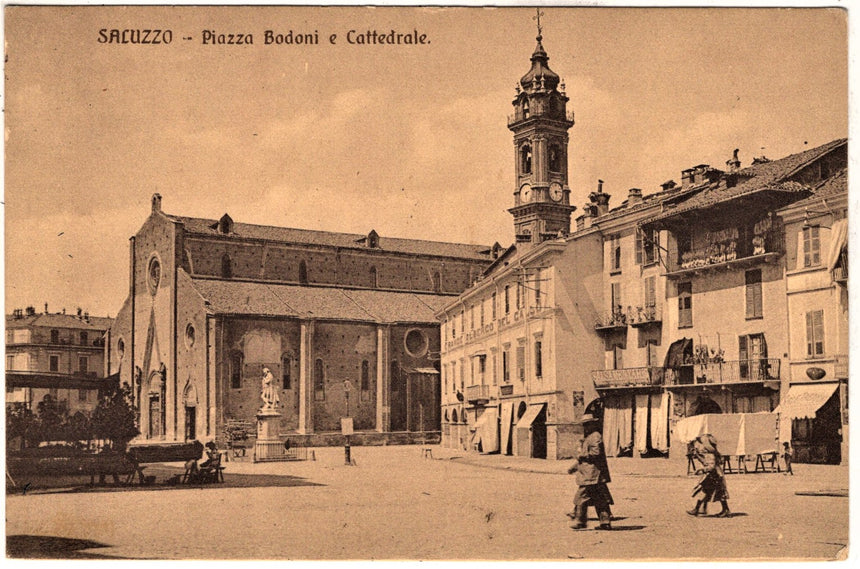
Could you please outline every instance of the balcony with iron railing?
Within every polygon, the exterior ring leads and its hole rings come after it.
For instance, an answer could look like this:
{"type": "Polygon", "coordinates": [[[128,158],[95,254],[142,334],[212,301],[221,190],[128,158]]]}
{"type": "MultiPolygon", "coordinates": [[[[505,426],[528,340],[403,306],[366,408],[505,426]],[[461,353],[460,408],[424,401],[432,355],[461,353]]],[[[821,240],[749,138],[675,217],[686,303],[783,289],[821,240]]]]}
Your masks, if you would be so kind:
{"type": "Polygon", "coordinates": [[[660,324],[662,321],[662,311],[660,306],[655,304],[647,304],[643,306],[628,307],[628,321],[632,327],[640,327],[652,324],[660,324]]]}
{"type": "Polygon", "coordinates": [[[668,264],[666,276],[672,278],[679,278],[710,270],[746,267],[753,264],[774,262],[781,257],[784,252],[784,232],[779,228],[774,228],[747,239],[737,238],[711,243],[705,246],[680,251],[677,260],[668,264]]]}
{"type": "Polygon", "coordinates": [[[490,385],[470,385],[465,388],[465,396],[466,402],[472,404],[485,403],[489,401],[490,397],[490,385]]]}
{"type": "Polygon", "coordinates": [[[591,372],[594,384],[597,389],[609,389],[639,387],[649,387],[662,385],[664,381],[665,370],[661,367],[638,367],[634,368],[629,368],[606,370],[595,370],[591,372]]]}
{"type": "Polygon", "coordinates": [[[522,113],[521,109],[517,109],[517,112],[508,116],[507,124],[510,126],[514,124],[525,120],[538,118],[569,122],[570,123],[575,123],[575,116],[574,111],[567,111],[563,114],[556,113],[554,117],[547,113],[540,114],[532,113],[525,115],[522,113]]]}
{"type": "Polygon", "coordinates": [[[629,323],[629,315],[620,306],[615,309],[598,314],[595,324],[595,330],[599,332],[609,332],[626,329],[629,323]]]}
{"type": "Polygon", "coordinates": [[[675,369],[666,369],[666,385],[734,384],[743,383],[761,383],[780,380],[780,368],[781,360],[777,358],[761,358],[697,364],[690,364],[682,365],[675,369]]]}

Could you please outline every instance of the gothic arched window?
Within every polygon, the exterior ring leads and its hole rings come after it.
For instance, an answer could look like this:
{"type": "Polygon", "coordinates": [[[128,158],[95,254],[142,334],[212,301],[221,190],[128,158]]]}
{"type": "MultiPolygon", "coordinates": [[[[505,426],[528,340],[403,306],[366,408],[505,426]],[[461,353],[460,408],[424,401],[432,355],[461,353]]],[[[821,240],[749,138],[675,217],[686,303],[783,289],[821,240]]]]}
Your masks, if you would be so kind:
{"type": "Polygon", "coordinates": [[[324,364],[322,359],[319,358],[315,360],[314,367],[314,375],[313,379],[314,385],[314,399],[317,401],[325,401],[325,387],[324,364]]]}
{"type": "Polygon", "coordinates": [[[370,375],[369,360],[363,360],[361,364],[360,387],[360,397],[362,401],[368,401],[370,398],[370,375]]]}
{"type": "Polygon", "coordinates": [[[231,388],[237,389],[241,387],[243,360],[243,354],[240,352],[236,352],[230,355],[230,368],[231,388]]]}
{"type": "Polygon", "coordinates": [[[282,386],[284,390],[291,390],[292,388],[291,382],[292,362],[292,357],[289,355],[282,355],[282,386]]]}
{"type": "Polygon", "coordinates": [[[433,275],[432,279],[433,289],[434,292],[441,292],[441,277],[440,272],[436,271],[433,275]]]}
{"type": "Polygon", "coordinates": [[[532,153],[530,145],[526,144],[521,147],[520,153],[521,159],[521,173],[526,174],[531,173],[532,169],[532,153]]]}
{"type": "Polygon", "coordinates": [[[370,286],[373,288],[378,288],[378,274],[377,270],[375,266],[370,266],[370,286]]]}
{"type": "Polygon", "coordinates": [[[221,276],[224,278],[232,278],[233,274],[232,261],[229,255],[225,253],[221,259],[221,276]]]}
{"type": "Polygon", "coordinates": [[[308,282],[307,264],[303,259],[299,264],[299,280],[300,284],[307,284],[308,282]]]}

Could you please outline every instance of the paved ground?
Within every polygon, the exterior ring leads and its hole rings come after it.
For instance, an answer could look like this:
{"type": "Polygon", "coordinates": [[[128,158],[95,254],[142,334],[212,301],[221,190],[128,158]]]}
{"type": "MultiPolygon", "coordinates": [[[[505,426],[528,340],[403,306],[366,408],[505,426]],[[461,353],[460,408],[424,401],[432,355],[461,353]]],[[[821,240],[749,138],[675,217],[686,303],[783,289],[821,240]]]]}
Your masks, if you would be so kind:
{"type": "MultiPolygon", "coordinates": [[[[566,475],[567,462],[461,454],[434,446],[432,460],[423,457],[418,447],[352,447],[356,466],[344,466],[342,448],[316,449],[316,462],[270,463],[228,462],[225,485],[190,488],[156,486],[152,488],[79,490],[71,488],[6,496],[7,551],[11,556],[151,558],[404,559],[731,559],[792,559],[819,560],[843,558],[848,540],[848,467],[796,465],[794,477],[777,474],[730,475],[728,481],[734,518],[690,518],[685,512],[692,504],[690,493],[696,479],[686,477],[683,462],[658,459],[611,459],[614,531],[571,531],[565,512],[570,511],[575,477],[566,475]]],[[[169,465],[151,467],[161,480],[176,471],[169,465]]]]}

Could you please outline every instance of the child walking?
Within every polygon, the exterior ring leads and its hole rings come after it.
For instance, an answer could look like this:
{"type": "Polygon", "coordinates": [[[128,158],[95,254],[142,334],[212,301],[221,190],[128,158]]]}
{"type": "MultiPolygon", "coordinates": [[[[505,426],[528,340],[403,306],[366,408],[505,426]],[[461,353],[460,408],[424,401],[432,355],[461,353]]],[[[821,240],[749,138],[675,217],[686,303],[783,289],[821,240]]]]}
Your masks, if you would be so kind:
{"type": "Polygon", "coordinates": [[[792,451],[790,447],[789,442],[783,442],[783,457],[785,468],[785,474],[793,476],[792,465],[792,451]]]}

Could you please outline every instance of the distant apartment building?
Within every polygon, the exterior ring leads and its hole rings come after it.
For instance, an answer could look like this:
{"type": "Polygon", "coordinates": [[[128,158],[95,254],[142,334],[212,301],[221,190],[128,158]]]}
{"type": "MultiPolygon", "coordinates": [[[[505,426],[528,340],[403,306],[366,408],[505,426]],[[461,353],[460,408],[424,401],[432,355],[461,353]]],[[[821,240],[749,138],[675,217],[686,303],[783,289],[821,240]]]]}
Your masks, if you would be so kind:
{"type": "Polygon", "coordinates": [[[112,318],[90,316],[79,309],[76,314],[49,313],[46,305],[44,313],[37,313],[34,308],[16,309],[6,317],[6,404],[23,404],[34,410],[47,394],[71,413],[79,411],[91,411],[97,405],[99,391],[105,389],[109,383],[105,377],[105,336],[112,323],[112,318]]]}

